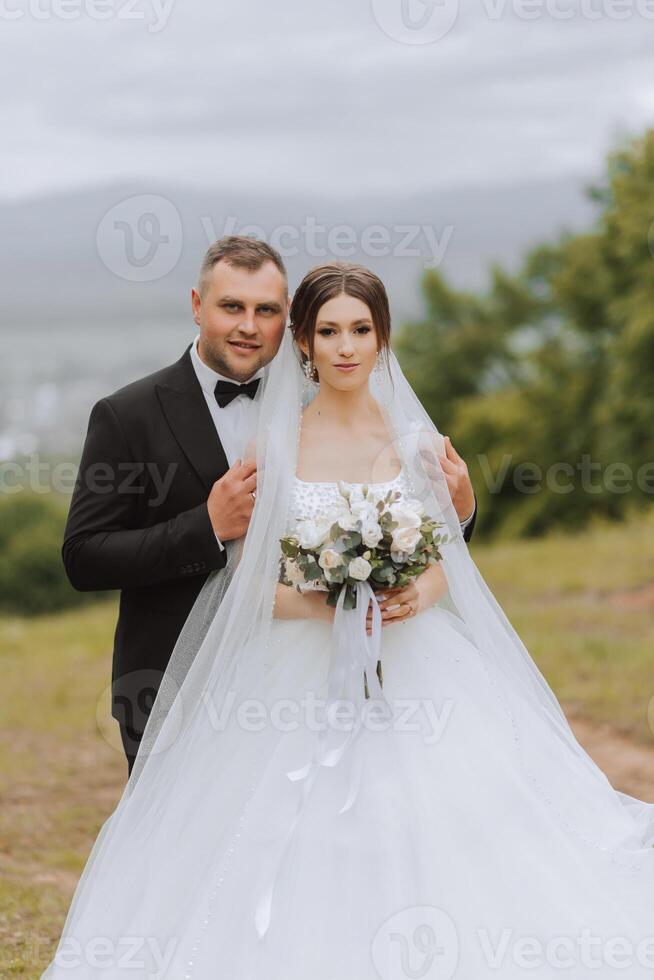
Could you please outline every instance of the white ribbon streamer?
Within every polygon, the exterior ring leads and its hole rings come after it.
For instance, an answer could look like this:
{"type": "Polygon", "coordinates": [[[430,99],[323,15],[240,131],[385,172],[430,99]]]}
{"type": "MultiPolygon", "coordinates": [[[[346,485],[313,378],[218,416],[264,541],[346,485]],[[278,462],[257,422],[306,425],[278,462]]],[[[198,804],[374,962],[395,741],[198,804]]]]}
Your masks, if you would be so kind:
{"type": "MultiPolygon", "coordinates": [[[[270,925],[275,885],[285,857],[296,831],[321,767],[334,767],[341,761],[348,747],[352,747],[358,738],[375,701],[381,701],[388,707],[377,672],[381,646],[381,613],[377,597],[368,582],[358,582],[356,586],[356,606],[352,609],[345,609],[346,586],[342,585],[337,602],[332,634],[332,655],[327,678],[326,723],[319,733],[316,750],[312,758],[304,767],[286,773],[290,781],[303,783],[302,792],[295,815],[283,839],[272,877],[259,900],[255,914],[255,925],[260,938],[264,937],[270,925]],[[328,749],[328,733],[342,702],[353,707],[353,724],[340,744],[328,749]],[[372,604],[372,625],[371,636],[366,633],[367,610],[372,604]],[[364,693],[364,672],[370,697],[366,699],[364,693]]],[[[344,814],[354,805],[359,789],[362,766],[360,759],[354,759],[347,797],[339,813],[344,814]]]]}

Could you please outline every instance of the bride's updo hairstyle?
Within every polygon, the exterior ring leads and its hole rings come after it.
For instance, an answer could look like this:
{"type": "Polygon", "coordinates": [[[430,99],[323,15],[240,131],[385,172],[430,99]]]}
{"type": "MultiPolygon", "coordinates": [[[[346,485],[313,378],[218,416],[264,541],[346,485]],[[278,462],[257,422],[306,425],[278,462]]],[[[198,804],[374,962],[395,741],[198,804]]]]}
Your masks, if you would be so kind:
{"type": "MultiPolygon", "coordinates": [[[[304,277],[295,292],[290,308],[290,328],[301,356],[304,368],[308,360],[313,361],[315,328],[319,311],[324,304],[339,295],[344,294],[357,298],[368,306],[375,329],[379,352],[389,370],[388,353],[390,342],[391,321],[388,297],[383,283],[373,272],[361,265],[342,262],[334,262],[312,268],[304,277]],[[305,342],[309,351],[309,358],[299,349],[299,342],[305,342]]],[[[319,381],[314,367],[312,374],[314,381],[319,381]]]]}

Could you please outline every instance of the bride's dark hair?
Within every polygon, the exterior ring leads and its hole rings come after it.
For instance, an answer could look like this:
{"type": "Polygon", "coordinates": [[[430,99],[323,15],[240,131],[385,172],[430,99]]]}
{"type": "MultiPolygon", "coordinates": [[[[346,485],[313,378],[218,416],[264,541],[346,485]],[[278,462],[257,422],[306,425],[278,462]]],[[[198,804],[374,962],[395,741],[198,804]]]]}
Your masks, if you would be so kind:
{"type": "Polygon", "coordinates": [[[308,359],[313,360],[315,329],[318,312],[324,303],[341,294],[352,296],[364,302],[369,308],[375,329],[381,355],[385,360],[388,368],[388,351],[390,343],[391,320],[388,298],[383,282],[369,269],[354,263],[334,262],[312,268],[304,277],[295,292],[290,308],[290,328],[296,343],[306,342],[309,352],[309,359],[302,352],[303,365],[308,359]]]}

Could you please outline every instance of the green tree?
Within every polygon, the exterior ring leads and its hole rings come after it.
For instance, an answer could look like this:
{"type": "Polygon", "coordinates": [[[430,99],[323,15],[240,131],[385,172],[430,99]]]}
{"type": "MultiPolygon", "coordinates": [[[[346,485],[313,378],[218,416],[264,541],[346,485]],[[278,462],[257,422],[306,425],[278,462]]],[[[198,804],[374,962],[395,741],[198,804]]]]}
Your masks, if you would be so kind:
{"type": "Polygon", "coordinates": [[[609,157],[604,183],[587,191],[598,204],[597,226],[582,234],[563,234],[558,241],[532,248],[514,276],[494,265],[489,289],[480,295],[452,290],[439,272],[428,272],[422,280],[425,318],[402,329],[396,348],[413,386],[440,430],[449,435],[468,462],[480,502],[480,528],[504,533],[541,534],[553,525],[580,526],[593,512],[619,518],[628,507],[649,502],[654,488],[634,481],[654,455],[654,130],[628,142],[609,157]],[[611,470],[633,474],[634,485],[624,494],[608,483],[611,470]],[[596,467],[590,487],[582,483],[582,469],[591,464],[596,467]],[[529,490],[529,482],[535,483],[538,469],[544,478],[541,489],[529,490]]]}

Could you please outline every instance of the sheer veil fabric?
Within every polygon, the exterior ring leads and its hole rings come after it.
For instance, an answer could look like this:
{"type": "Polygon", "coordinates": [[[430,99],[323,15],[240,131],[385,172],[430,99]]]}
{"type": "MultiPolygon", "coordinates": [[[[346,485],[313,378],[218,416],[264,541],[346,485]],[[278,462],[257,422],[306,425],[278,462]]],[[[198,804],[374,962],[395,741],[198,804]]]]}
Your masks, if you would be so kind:
{"type": "MultiPolygon", "coordinates": [[[[228,542],[228,565],[208,578],[179,637],[147,723],[139,753],[119,803],[100,830],[70,906],[59,947],[63,957],[67,940],[79,947],[98,934],[98,922],[105,921],[108,935],[148,935],[154,921],[159,935],[179,936],[192,915],[186,898],[208,883],[208,854],[220,862],[222,882],[227,881],[248,806],[284,732],[270,725],[256,735],[225,720],[241,702],[269,702],[269,675],[266,665],[280,557],[279,539],[287,530],[292,486],[296,469],[302,411],[317,389],[307,387],[291,332],[286,330],[277,358],[269,365],[255,398],[260,403],[255,437],[258,478],[256,503],[247,535],[241,543],[228,542]]],[[[516,766],[532,784],[543,804],[566,831],[628,874],[646,873],[654,883],[654,806],[616,791],[577,741],[553,693],[477,569],[465,543],[435,449],[442,452],[443,438],[421,405],[391,351],[389,371],[371,376],[370,389],[383,411],[389,433],[416,495],[450,538],[442,550],[448,591],[441,603],[458,629],[474,646],[489,680],[489,696],[499,699],[512,739],[516,766]],[[571,789],[582,780],[586,789],[582,798],[571,789]],[[543,753],[544,730],[550,742],[543,753]]],[[[79,972],[52,964],[43,976],[51,979],[96,976],[88,965],[79,972]]],[[[299,787],[287,780],[288,812],[292,814],[299,787]]],[[[97,970],[97,977],[140,975],[97,970]]]]}

